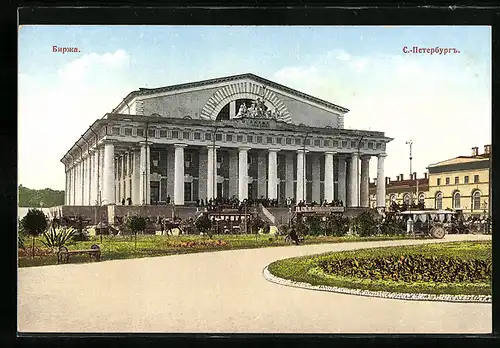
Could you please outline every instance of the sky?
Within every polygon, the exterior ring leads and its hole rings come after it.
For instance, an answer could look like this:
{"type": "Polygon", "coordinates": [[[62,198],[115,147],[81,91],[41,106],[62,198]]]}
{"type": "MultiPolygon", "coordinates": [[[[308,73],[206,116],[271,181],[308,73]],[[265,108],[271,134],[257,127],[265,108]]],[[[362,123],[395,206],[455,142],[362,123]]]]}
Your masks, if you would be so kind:
{"type": "MultiPolygon", "coordinates": [[[[412,169],[421,178],[428,165],[462,155],[470,155],[472,147],[477,146],[482,154],[484,145],[491,144],[491,28],[484,26],[411,27],[319,26],[306,27],[296,26],[22,26],[19,30],[18,77],[18,184],[34,189],[50,188],[65,190],[65,169],[60,159],[94,121],[113,109],[133,90],[158,87],[244,73],[251,73],[345,107],[350,110],[345,116],[345,128],[381,131],[394,140],[388,144],[384,173],[394,180],[399,173],[409,177],[409,146],[404,143],[412,139],[413,160],[412,169]],[[403,53],[404,46],[426,48],[456,48],[456,54],[403,53]],[[53,52],[53,46],[78,48],[78,52],[61,53],[53,52]]],[[[370,178],[376,177],[377,159],[370,160],[370,178]]]]}

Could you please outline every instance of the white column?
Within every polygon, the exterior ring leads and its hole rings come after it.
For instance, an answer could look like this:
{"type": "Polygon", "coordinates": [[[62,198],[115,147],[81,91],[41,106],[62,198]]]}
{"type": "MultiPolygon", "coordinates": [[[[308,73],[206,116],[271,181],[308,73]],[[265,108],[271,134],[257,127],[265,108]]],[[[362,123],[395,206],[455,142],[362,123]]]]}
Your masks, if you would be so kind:
{"type": "Polygon", "coordinates": [[[358,207],[359,205],[359,197],[358,193],[359,188],[358,183],[358,166],[359,158],[357,153],[352,153],[350,159],[350,192],[349,192],[351,199],[350,197],[350,202],[352,207],[358,207]]]}
{"type": "Polygon", "coordinates": [[[247,147],[239,148],[239,171],[238,175],[239,191],[239,200],[241,201],[248,198],[248,150],[251,149],[247,147]]]}
{"type": "Polygon", "coordinates": [[[199,147],[199,152],[198,150],[199,158],[198,176],[199,180],[199,189],[198,193],[199,195],[199,199],[203,199],[204,200],[204,202],[207,197],[207,180],[208,174],[206,174],[208,169],[207,166],[208,165],[207,160],[207,156],[208,158],[207,152],[204,147],[199,147]]]}
{"type": "Polygon", "coordinates": [[[386,191],[384,171],[384,163],[385,157],[388,155],[384,154],[380,154],[376,157],[378,157],[377,168],[377,180],[376,195],[377,207],[380,208],[384,207],[385,209],[385,201],[386,191]]]}
{"type": "Polygon", "coordinates": [[[360,196],[360,206],[363,207],[368,207],[370,206],[369,197],[369,166],[370,156],[362,156],[361,159],[361,173],[360,196]]]}
{"type": "Polygon", "coordinates": [[[89,187],[88,176],[89,167],[88,158],[88,154],[87,154],[83,161],[83,182],[82,205],[87,205],[88,201],[88,185],[89,187]]]}
{"type": "Polygon", "coordinates": [[[229,103],[229,118],[231,119],[235,117],[236,115],[236,101],[233,101],[229,103]]]}
{"type": "Polygon", "coordinates": [[[98,200],[99,200],[100,183],[99,172],[100,163],[99,150],[97,147],[94,151],[93,156],[93,161],[94,165],[93,172],[93,182],[94,184],[92,188],[93,195],[92,196],[92,200],[91,204],[94,205],[99,204],[98,200]]]}
{"type": "Polygon", "coordinates": [[[99,162],[100,164],[98,169],[99,171],[99,192],[98,196],[100,201],[99,200],[99,204],[104,204],[103,200],[104,190],[104,163],[105,165],[104,156],[104,147],[100,147],[98,148],[99,156],[99,162]]]}
{"type": "Polygon", "coordinates": [[[285,167],[286,165],[285,172],[285,193],[286,198],[288,198],[293,199],[295,195],[294,190],[293,175],[293,153],[291,152],[286,152],[285,155],[285,167]]]}
{"type": "Polygon", "coordinates": [[[280,149],[269,149],[268,168],[268,198],[271,199],[278,199],[277,184],[277,153],[280,149]]]}
{"type": "Polygon", "coordinates": [[[82,193],[81,186],[81,159],[76,160],[78,161],[76,165],[76,177],[75,188],[76,194],[75,205],[79,206],[80,204],[81,206],[81,191],[82,193]]]}
{"type": "Polygon", "coordinates": [[[104,151],[103,174],[103,190],[102,199],[104,205],[113,204],[115,203],[115,189],[114,156],[114,145],[108,142],[104,144],[104,151]]]}
{"type": "Polygon", "coordinates": [[[338,158],[338,200],[341,200],[344,204],[345,206],[347,197],[346,190],[346,163],[345,156],[341,155],[338,158]]]}
{"type": "Polygon", "coordinates": [[[91,152],[90,151],[88,158],[88,170],[87,177],[88,175],[87,201],[87,205],[92,205],[92,187],[94,183],[93,184],[92,176],[92,172],[94,168],[93,161],[92,162],[93,157],[93,153],[91,152]]]}
{"type": "Polygon", "coordinates": [[[305,155],[304,150],[297,150],[297,174],[296,199],[297,203],[301,201],[305,201],[306,195],[306,178],[304,168],[305,170],[305,155]]]}
{"type": "Polygon", "coordinates": [[[174,185],[174,205],[184,205],[184,148],[188,145],[184,144],[175,144],[175,162],[174,185]]]}
{"type": "Polygon", "coordinates": [[[146,205],[150,205],[150,160],[149,153],[150,155],[149,145],[144,142],[141,142],[140,157],[140,201],[138,204],[146,205]]]}
{"type": "Polygon", "coordinates": [[[140,182],[141,173],[140,162],[140,151],[135,150],[134,148],[133,152],[132,163],[133,168],[132,171],[132,204],[135,205],[139,205],[142,203],[141,198],[140,187],[141,189],[140,182]]]}
{"type": "Polygon", "coordinates": [[[321,162],[319,157],[315,154],[314,153],[311,157],[312,171],[312,179],[311,177],[312,185],[312,201],[315,201],[316,203],[320,203],[321,195],[320,174],[321,168],[321,162]]]}
{"type": "Polygon", "coordinates": [[[324,199],[329,203],[334,200],[334,175],[333,168],[334,162],[333,160],[334,152],[325,152],[325,158],[324,191],[324,199]]]}
{"type": "Polygon", "coordinates": [[[239,190],[238,185],[238,152],[233,149],[232,148],[229,152],[229,198],[238,197],[239,190]]]}
{"type": "Polygon", "coordinates": [[[120,183],[120,191],[121,197],[119,198],[120,204],[123,198],[124,199],[126,200],[128,196],[127,195],[125,191],[125,169],[126,171],[125,162],[125,156],[123,153],[121,156],[120,154],[121,170],[121,176],[118,178],[120,183]]]}
{"type": "Polygon", "coordinates": [[[216,167],[216,160],[217,150],[216,152],[217,147],[212,146],[207,146],[208,151],[207,158],[207,186],[206,197],[208,200],[216,198],[214,192],[216,183],[215,178],[217,170],[216,167]]]}
{"type": "Polygon", "coordinates": [[[71,204],[69,204],[74,206],[76,201],[76,192],[75,188],[76,184],[76,179],[75,175],[76,171],[76,163],[74,162],[72,163],[71,174],[71,200],[70,198],[71,204]]]}
{"type": "Polygon", "coordinates": [[[264,151],[259,151],[257,157],[257,197],[259,198],[264,197],[265,199],[267,195],[266,190],[267,192],[266,175],[266,155],[264,151]]]}

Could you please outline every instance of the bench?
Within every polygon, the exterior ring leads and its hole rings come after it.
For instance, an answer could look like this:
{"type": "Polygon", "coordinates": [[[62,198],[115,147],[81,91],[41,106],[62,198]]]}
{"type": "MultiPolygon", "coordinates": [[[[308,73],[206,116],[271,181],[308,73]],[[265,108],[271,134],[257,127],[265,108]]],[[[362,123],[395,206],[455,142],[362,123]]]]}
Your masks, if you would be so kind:
{"type": "Polygon", "coordinates": [[[100,261],[101,253],[99,245],[95,244],[93,245],[92,245],[90,249],[86,250],[73,250],[69,251],[67,247],[63,246],[60,247],[58,253],[58,264],[64,262],[69,262],[70,255],[83,254],[89,254],[91,260],[94,259],[97,261],[100,261]]]}

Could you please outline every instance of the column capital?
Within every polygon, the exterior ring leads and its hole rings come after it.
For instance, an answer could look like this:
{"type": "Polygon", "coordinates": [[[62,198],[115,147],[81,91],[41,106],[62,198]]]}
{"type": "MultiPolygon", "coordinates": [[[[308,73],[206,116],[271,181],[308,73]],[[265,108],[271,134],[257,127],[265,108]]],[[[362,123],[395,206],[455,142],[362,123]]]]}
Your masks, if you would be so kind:
{"type": "Polygon", "coordinates": [[[149,146],[153,144],[153,142],[149,141],[140,141],[136,144],[138,144],[142,147],[147,146],[149,146]]]}
{"type": "Polygon", "coordinates": [[[245,152],[250,150],[252,148],[248,147],[238,147],[238,149],[240,152],[245,151],[245,152]]]}
{"type": "Polygon", "coordinates": [[[174,147],[177,148],[182,148],[187,147],[187,144],[179,143],[174,144],[174,147]]]}
{"type": "Polygon", "coordinates": [[[361,154],[360,159],[363,161],[368,161],[370,160],[372,156],[367,154],[361,154]]]}
{"type": "Polygon", "coordinates": [[[357,157],[359,158],[360,157],[357,152],[354,152],[350,154],[351,159],[352,158],[357,157]]]}
{"type": "Polygon", "coordinates": [[[305,149],[297,149],[296,152],[299,153],[309,153],[309,150],[305,149]]]}
{"type": "Polygon", "coordinates": [[[105,144],[110,144],[114,145],[114,144],[118,143],[118,140],[113,139],[109,139],[103,138],[105,139],[101,139],[100,142],[101,143],[107,145],[105,144]]]}
{"type": "Polygon", "coordinates": [[[277,148],[271,148],[267,150],[270,152],[278,152],[281,150],[277,148]]]}
{"type": "Polygon", "coordinates": [[[333,155],[333,156],[337,155],[337,152],[335,151],[325,151],[324,154],[327,155],[333,155]]]}
{"type": "Polygon", "coordinates": [[[387,154],[385,153],[380,153],[382,154],[377,154],[377,158],[383,158],[387,157],[387,154]]]}
{"type": "Polygon", "coordinates": [[[222,146],[216,145],[207,145],[206,148],[209,149],[215,149],[213,148],[218,149],[222,146]]]}

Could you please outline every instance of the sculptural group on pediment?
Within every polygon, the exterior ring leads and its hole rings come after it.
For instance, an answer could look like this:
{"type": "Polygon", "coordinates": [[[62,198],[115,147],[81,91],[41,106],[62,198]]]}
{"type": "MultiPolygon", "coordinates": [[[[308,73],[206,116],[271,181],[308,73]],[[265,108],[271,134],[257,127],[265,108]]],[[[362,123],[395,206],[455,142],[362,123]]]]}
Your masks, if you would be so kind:
{"type": "Polygon", "coordinates": [[[278,119],[281,115],[279,111],[275,109],[272,111],[267,108],[263,99],[258,96],[257,100],[253,101],[249,109],[244,101],[241,105],[237,114],[234,118],[242,118],[244,117],[255,118],[278,119]]]}

